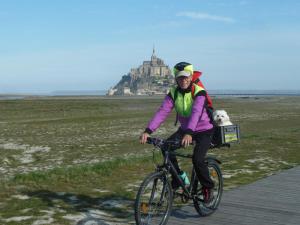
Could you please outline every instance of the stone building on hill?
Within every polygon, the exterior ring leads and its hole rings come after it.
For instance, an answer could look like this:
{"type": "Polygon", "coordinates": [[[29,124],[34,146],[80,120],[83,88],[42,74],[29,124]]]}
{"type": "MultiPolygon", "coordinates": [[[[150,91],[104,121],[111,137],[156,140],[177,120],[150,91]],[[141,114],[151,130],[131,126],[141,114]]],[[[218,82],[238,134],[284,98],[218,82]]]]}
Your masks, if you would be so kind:
{"type": "Polygon", "coordinates": [[[157,77],[164,77],[172,74],[168,66],[164,64],[164,61],[156,56],[155,54],[155,50],[153,47],[153,52],[150,61],[144,61],[142,65],[137,68],[132,68],[130,72],[130,74],[134,80],[140,77],[152,77],[150,76],[157,77]]]}
{"type": "Polygon", "coordinates": [[[153,48],[152,56],[150,61],[144,61],[143,64],[136,68],[132,68],[128,74],[123,76],[122,78],[116,86],[108,91],[107,95],[143,95],[164,94],[169,90],[170,86],[174,84],[174,79],[171,72],[170,68],[165,64],[163,60],[157,57],[155,53],[155,48],[153,48]]]}

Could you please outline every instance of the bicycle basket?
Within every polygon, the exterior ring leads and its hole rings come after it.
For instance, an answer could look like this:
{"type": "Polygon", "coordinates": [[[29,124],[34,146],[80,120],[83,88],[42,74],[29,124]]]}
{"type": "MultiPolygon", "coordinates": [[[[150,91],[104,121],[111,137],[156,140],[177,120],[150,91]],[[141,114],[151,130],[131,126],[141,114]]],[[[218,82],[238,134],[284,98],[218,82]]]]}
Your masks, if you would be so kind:
{"type": "Polygon", "coordinates": [[[221,126],[215,127],[215,129],[212,142],[217,145],[227,144],[232,143],[239,143],[240,141],[240,129],[238,125],[230,125],[226,126],[221,126]]]}

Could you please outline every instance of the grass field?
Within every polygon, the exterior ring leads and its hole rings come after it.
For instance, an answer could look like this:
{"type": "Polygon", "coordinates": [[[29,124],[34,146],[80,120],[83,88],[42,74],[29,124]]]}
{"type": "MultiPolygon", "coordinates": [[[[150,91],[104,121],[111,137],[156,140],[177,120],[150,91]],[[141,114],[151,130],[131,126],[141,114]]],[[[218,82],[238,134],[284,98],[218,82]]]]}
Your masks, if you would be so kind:
{"type": "MultiPolygon", "coordinates": [[[[148,145],[139,145],[138,138],[148,121],[161,103],[162,99],[158,98],[44,98],[0,101],[0,224],[82,224],[86,221],[102,220],[110,224],[128,224],[133,222],[133,202],[138,187],[145,175],[153,171],[152,147],[148,145]]],[[[228,150],[221,150],[209,152],[222,161],[222,167],[226,189],[249,183],[277,172],[300,164],[300,97],[253,97],[251,98],[214,98],[215,108],[226,110],[234,123],[240,125],[241,133],[241,143],[234,145],[228,150]]],[[[177,129],[174,125],[175,115],[174,113],[153,136],[166,137],[177,129]]],[[[181,165],[188,171],[189,160],[181,160],[181,165]]]]}

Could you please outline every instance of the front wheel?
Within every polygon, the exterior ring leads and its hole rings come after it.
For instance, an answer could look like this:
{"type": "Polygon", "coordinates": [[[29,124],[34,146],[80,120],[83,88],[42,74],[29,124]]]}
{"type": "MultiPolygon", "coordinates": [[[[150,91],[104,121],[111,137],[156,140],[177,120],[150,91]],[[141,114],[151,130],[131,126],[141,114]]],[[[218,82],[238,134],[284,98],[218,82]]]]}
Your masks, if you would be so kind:
{"type": "Polygon", "coordinates": [[[215,160],[208,160],[207,164],[209,170],[209,174],[214,183],[213,194],[213,198],[211,202],[207,203],[204,202],[202,192],[202,187],[200,183],[196,177],[195,181],[194,186],[193,188],[196,195],[193,199],[194,206],[197,212],[202,216],[207,216],[213,213],[217,208],[221,200],[221,198],[223,190],[223,179],[222,175],[221,170],[218,164],[215,160]]]}
{"type": "Polygon", "coordinates": [[[165,174],[161,172],[156,172],[147,176],[141,185],[137,194],[135,204],[135,216],[136,224],[141,225],[148,225],[153,224],[162,225],[166,224],[171,212],[173,198],[172,193],[172,189],[170,184],[165,174]]]}

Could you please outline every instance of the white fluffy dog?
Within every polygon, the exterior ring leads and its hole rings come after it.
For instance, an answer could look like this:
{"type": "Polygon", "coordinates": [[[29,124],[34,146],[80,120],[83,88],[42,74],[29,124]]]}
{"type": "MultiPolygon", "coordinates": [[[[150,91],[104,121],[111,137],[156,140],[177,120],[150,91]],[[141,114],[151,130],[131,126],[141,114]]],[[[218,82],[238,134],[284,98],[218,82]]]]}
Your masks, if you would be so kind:
{"type": "Polygon", "coordinates": [[[215,122],[218,126],[223,126],[232,125],[232,124],[228,115],[226,111],[224,110],[215,110],[213,113],[213,118],[215,122]]]}

